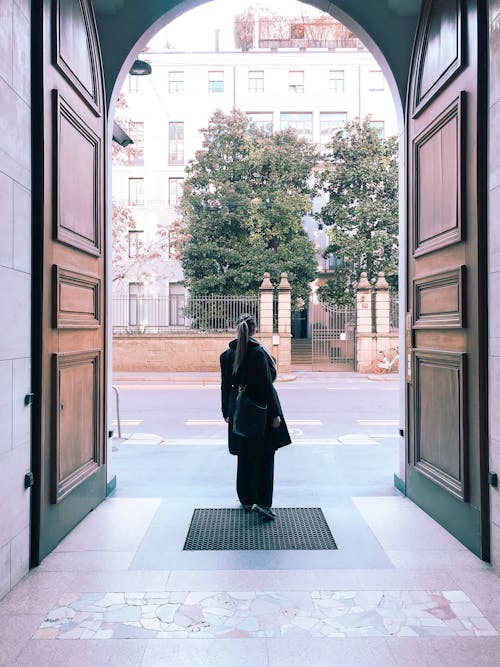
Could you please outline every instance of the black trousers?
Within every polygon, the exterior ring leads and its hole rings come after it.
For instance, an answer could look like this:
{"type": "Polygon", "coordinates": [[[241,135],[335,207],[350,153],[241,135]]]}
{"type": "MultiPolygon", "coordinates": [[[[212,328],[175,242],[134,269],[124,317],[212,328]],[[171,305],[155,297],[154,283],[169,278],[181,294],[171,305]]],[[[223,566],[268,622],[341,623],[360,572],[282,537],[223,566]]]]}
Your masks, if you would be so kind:
{"type": "Polygon", "coordinates": [[[239,500],[244,505],[258,504],[267,507],[272,507],[274,472],[274,451],[272,454],[256,459],[252,459],[239,455],[238,458],[236,487],[239,500]]]}

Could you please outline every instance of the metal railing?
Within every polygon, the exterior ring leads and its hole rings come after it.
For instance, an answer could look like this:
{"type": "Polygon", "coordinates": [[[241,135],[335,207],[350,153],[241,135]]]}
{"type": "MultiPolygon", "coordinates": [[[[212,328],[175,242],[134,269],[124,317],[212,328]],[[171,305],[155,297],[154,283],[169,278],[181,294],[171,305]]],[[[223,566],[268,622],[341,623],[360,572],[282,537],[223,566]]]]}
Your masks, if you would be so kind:
{"type": "Polygon", "coordinates": [[[169,296],[113,296],[113,333],[134,335],[143,334],[184,333],[224,333],[234,330],[238,319],[242,313],[252,313],[256,319],[258,328],[259,322],[259,295],[230,296],[222,295],[206,295],[186,297],[179,295],[169,296]]]}
{"type": "Polygon", "coordinates": [[[390,298],[389,307],[390,305],[390,330],[399,330],[399,293],[391,290],[389,294],[390,298]]]}

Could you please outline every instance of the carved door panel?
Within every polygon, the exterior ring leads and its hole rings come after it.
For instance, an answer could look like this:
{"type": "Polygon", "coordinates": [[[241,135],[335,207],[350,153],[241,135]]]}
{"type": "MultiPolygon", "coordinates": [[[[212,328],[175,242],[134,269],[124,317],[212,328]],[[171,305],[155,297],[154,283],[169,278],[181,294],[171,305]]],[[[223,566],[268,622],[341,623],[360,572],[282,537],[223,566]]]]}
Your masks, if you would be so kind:
{"type": "Polygon", "coordinates": [[[38,292],[33,340],[35,393],[33,446],[35,478],[33,517],[32,561],[37,564],[91,510],[106,496],[104,398],[105,337],[104,326],[104,161],[105,111],[100,53],[91,2],[87,0],[45,0],[34,6],[33,29],[40,56],[33,72],[36,83],[34,101],[39,125],[34,137],[34,224],[35,296],[38,292]]]}
{"type": "Polygon", "coordinates": [[[409,314],[407,318],[408,444],[407,494],[477,555],[488,557],[486,489],[486,384],[484,376],[486,348],[485,327],[485,268],[483,246],[485,227],[480,176],[484,165],[482,124],[478,122],[484,110],[484,102],[478,82],[483,54],[479,46],[481,19],[478,15],[476,0],[427,0],[423,5],[414,51],[407,109],[408,281],[409,314]]]}

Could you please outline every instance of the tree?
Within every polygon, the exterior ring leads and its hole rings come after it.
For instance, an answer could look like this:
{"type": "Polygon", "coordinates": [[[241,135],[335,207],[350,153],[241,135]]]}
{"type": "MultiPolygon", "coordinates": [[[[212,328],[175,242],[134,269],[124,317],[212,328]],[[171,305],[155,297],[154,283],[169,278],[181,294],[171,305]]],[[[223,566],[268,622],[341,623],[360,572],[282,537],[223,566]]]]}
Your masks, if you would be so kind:
{"type": "Polygon", "coordinates": [[[264,271],[270,271],[272,281],[278,283],[281,272],[287,271],[292,287],[292,299],[308,299],[309,283],[314,279],[316,266],[315,251],[302,226],[301,218],[311,211],[311,188],[309,184],[311,171],[317,160],[316,151],[310,143],[297,137],[293,130],[270,133],[259,129],[238,109],[226,115],[219,110],[212,116],[208,128],[202,130],[204,138],[202,148],[188,165],[180,205],[182,217],[179,224],[180,252],[186,283],[192,294],[216,293],[233,295],[255,293],[260,285],[264,271]]]}
{"type": "Polygon", "coordinates": [[[355,285],[362,271],[366,271],[372,279],[378,271],[384,271],[391,288],[397,288],[398,259],[398,147],[396,138],[380,139],[376,130],[370,126],[370,121],[368,117],[363,122],[355,121],[347,124],[343,130],[336,132],[329,143],[324,167],[318,174],[318,185],[328,196],[328,201],[316,215],[319,224],[327,226],[330,244],[323,254],[334,256],[336,265],[332,278],[318,291],[322,300],[340,305],[353,303],[355,285]]]}
{"type": "Polygon", "coordinates": [[[235,47],[240,48],[244,51],[248,51],[252,48],[254,43],[255,25],[256,13],[254,7],[249,7],[243,12],[234,17],[234,27],[233,25],[235,47]]]}
{"type": "MultiPolygon", "coordinates": [[[[164,259],[169,259],[169,231],[167,226],[159,224],[154,233],[143,240],[144,233],[139,228],[130,206],[118,201],[112,201],[112,250],[113,282],[119,282],[126,279],[141,282],[172,278],[175,273],[164,259]],[[136,235],[133,247],[131,247],[130,236],[131,232],[136,235]]],[[[132,163],[140,150],[133,142],[124,147],[113,141],[112,148],[112,160],[114,165],[126,165],[132,163]]],[[[121,93],[117,102],[115,120],[128,135],[133,135],[133,124],[127,114],[128,104],[121,93]]]]}

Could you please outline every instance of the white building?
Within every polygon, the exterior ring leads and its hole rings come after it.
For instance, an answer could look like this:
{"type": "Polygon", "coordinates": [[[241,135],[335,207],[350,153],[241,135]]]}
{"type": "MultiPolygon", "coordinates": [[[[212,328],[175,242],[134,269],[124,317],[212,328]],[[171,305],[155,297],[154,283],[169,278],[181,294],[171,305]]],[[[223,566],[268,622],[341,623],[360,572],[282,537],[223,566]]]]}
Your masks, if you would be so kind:
{"type": "MultiPolygon", "coordinates": [[[[143,148],[132,164],[113,168],[113,199],[130,206],[140,231],[130,232],[132,255],[142,232],[146,243],[155,233],[157,223],[170,224],[178,215],[175,208],[181,192],[185,166],[201,146],[200,128],[207,127],[210,117],[217,108],[228,113],[234,106],[245,112],[255,123],[277,130],[295,126],[298,133],[324,149],[333,131],[348,121],[369,116],[384,137],[397,134],[397,121],[391,94],[379,66],[358,39],[354,48],[258,49],[247,51],[191,53],[148,51],[140,57],[151,63],[152,74],[148,76],[128,76],[122,91],[128,105],[126,113],[132,122],[132,133],[136,146],[143,148]]],[[[123,296],[139,293],[169,295],[182,294],[182,271],[178,261],[167,257],[155,285],[131,274],[115,291],[123,296]]],[[[311,219],[303,221],[309,233],[322,248],[327,245],[325,233],[315,231],[315,223],[311,219]]]]}

